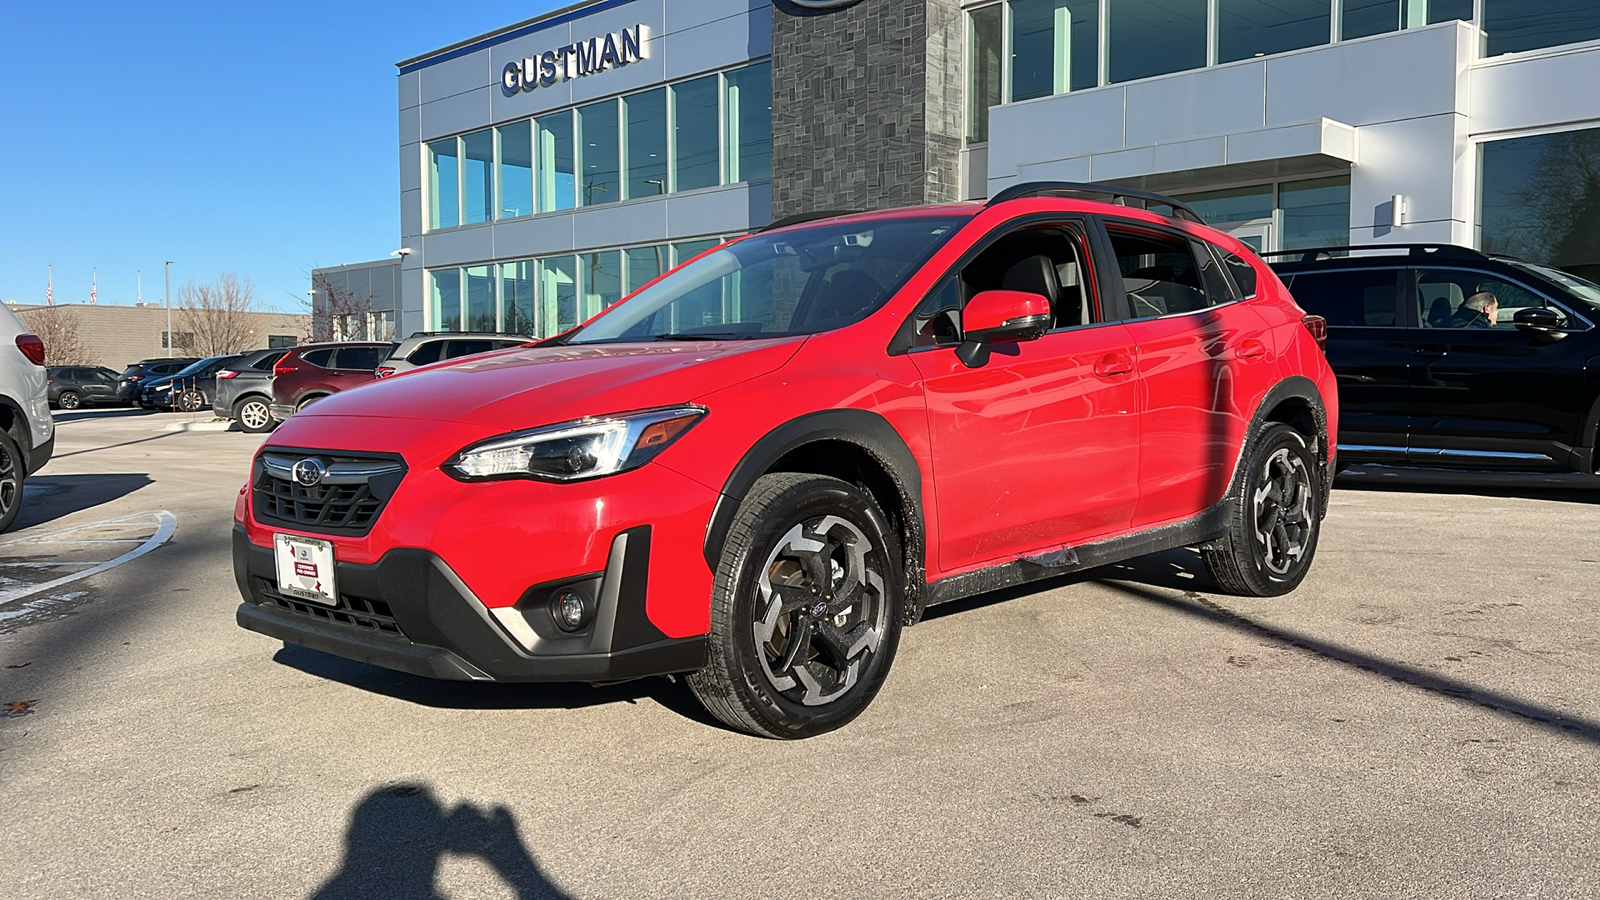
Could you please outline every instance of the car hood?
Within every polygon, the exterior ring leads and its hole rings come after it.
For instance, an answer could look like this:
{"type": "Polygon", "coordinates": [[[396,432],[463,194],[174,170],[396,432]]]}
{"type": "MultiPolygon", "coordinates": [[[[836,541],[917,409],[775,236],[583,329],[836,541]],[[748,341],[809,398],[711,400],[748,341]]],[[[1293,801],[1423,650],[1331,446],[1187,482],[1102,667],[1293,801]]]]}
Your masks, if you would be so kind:
{"type": "Polygon", "coordinates": [[[762,341],[583,345],[523,348],[419,368],[323,399],[292,417],[278,436],[293,441],[294,424],[308,418],[307,427],[330,417],[404,419],[491,426],[495,433],[544,425],[583,417],[690,402],[707,393],[775,371],[795,355],[805,338],[788,338],[762,341]]]}

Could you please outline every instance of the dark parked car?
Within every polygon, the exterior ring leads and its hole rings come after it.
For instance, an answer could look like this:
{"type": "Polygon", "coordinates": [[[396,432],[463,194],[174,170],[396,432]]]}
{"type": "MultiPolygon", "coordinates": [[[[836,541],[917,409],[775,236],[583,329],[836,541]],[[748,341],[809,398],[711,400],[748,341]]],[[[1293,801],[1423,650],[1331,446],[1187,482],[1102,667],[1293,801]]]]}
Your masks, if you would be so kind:
{"type": "Polygon", "coordinates": [[[424,365],[525,345],[535,341],[530,336],[502,333],[473,332],[465,333],[431,332],[418,332],[396,346],[377,371],[377,377],[381,379],[424,365]]]}
{"type": "Polygon", "coordinates": [[[396,342],[339,342],[307,345],[291,349],[279,360],[274,369],[272,416],[276,421],[283,421],[300,409],[329,395],[374,381],[376,369],[396,346],[396,342]]]}
{"type": "Polygon", "coordinates": [[[48,389],[47,398],[50,406],[72,411],[81,405],[104,404],[118,404],[122,402],[118,397],[118,373],[105,367],[73,366],[56,366],[47,368],[48,389]]]}
{"type": "Polygon", "coordinates": [[[174,374],[198,360],[190,357],[145,359],[129,365],[119,376],[117,394],[119,401],[138,406],[143,386],[153,380],[174,374]]]}
{"type": "Polygon", "coordinates": [[[1300,305],[1328,322],[1327,356],[1338,378],[1341,410],[1338,451],[1340,463],[1381,463],[1475,469],[1595,472],[1600,410],[1600,338],[1600,286],[1553,268],[1450,245],[1389,245],[1370,250],[1300,251],[1267,255],[1280,259],[1273,266],[1300,305]]]}
{"type": "Polygon", "coordinates": [[[242,357],[216,373],[216,389],[212,402],[217,414],[236,420],[245,433],[260,433],[270,430],[273,424],[269,411],[275,364],[289,351],[283,348],[255,351],[242,357]]]}
{"type": "Polygon", "coordinates": [[[195,412],[210,406],[215,390],[215,374],[232,362],[240,358],[241,354],[226,354],[203,358],[167,378],[148,381],[141,394],[140,405],[146,408],[195,412]]]}

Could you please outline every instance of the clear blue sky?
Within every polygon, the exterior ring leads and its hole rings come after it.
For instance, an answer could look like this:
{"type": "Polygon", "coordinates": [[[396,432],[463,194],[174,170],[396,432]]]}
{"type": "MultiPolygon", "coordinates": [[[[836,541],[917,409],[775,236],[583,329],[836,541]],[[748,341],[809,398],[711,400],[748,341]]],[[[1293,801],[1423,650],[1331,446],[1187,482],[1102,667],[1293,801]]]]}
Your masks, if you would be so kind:
{"type": "Polygon", "coordinates": [[[296,312],[315,267],[383,258],[399,245],[397,103],[397,62],[568,5],[572,0],[387,2],[135,3],[0,0],[0,299],[43,303],[48,265],[53,265],[56,303],[88,301],[93,267],[98,267],[99,303],[133,304],[140,269],[145,300],[161,301],[163,260],[170,259],[174,297],[187,280],[208,281],[229,270],[252,281],[262,305],[296,312]]]}

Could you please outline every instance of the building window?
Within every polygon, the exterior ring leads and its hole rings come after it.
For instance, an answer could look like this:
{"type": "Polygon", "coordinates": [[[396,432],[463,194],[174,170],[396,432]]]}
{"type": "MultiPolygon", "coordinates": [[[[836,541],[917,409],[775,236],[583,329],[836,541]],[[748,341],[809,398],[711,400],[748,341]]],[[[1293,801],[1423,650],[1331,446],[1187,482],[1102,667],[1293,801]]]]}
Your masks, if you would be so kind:
{"type": "Polygon", "coordinates": [[[534,202],[532,123],[529,119],[496,128],[499,149],[497,218],[512,218],[529,215],[535,211],[534,202]]]}
{"type": "Polygon", "coordinates": [[[1108,45],[1110,82],[1122,82],[1204,67],[1207,62],[1208,0],[1118,0],[1110,3],[1108,45]]]}
{"type": "Polygon", "coordinates": [[[461,331],[461,298],[460,269],[450,268],[431,272],[431,291],[428,330],[445,331],[461,331]]]}
{"type": "Polygon", "coordinates": [[[1271,219],[1275,210],[1273,185],[1266,184],[1183,195],[1178,198],[1195,210],[1209,226],[1225,230],[1232,225],[1271,219]]]}
{"type": "Polygon", "coordinates": [[[1099,83],[1098,48],[1099,17],[1097,0],[1012,0],[1010,7],[1011,101],[1019,101],[1093,87],[1099,83]]]}
{"type": "Polygon", "coordinates": [[[672,90],[674,161],[674,189],[681,191],[716,186],[720,179],[720,78],[714,75],[675,85],[672,90]]]}
{"type": "MultiPolygon", "coordinates": [[[[1343,0],[1340,33],[1342,41],[1458,19],[1471,21],[1473,17],[1473,0],[1343,0]]],[[[1525,5],[1525,0],[1499,0],[1499,2],[1525,5]]]]}
{"type": "Polygon", "coordinates": [[[1218,44],[1217,63],[1224,63],[1306,48],[1328,43],[1330,39],[1331,5],[1328,0],[1218,0],[1218,44]]]}
{"type": "Polygon", "coordinates": [[[1486,252],[1513,255],[1533,263],[1553,266],[1592,281],[1600,279],[1600,177],[1600,129],[1590,129],[1488,142],[1481,145],[1478,227],[1480,247],[1486,252]]]}
{"type": "Polygon", "coordinates": [[[1350,222],[1350,178],[1346,176],[1283,183],[1279,189],[1279,204],[1281,227],[1280,250],[1348,246],[1350,222]]]}
{"type": "Polygon", "coordinates": [[[461,140],[462,182],[462,224],[480,223],[489,220],[494,195],[493,178],[494,148],[494,136],[491,130],[486,129],[463,136],[461,140]]]}
{"type": "Polygon", "coordinates": [[[188,349],[195,345],[195,333],[171,333],[163,331],[161,347],[165,348],[188,349]],[[174,338],[176,343],[170,343],[174,338]]]}
{"type": "Polygon", "coordinates": [[[294,347],[298,345],[298,337],[294,335],[269,335],[267,349],[284,349],[294,347]]]}
{"type": "Polygon", "coordinates": [[[430,229],[454,227],[460,224],[459,207],[458,164],[457,141],[454,137],[427,144],[429,165],[428,200],[430,205],[429,224],[430,229]]]}
{"type": "Polygon", "coordinates": [[[576,326],[580,320],[578,305],[577,262],[575,255],[538,259],[538,288],[540,295],[541,320],[550,334],[557,334],[576,326]]]}
{"type": "Polygon", "coordinates": [[[974,10],[969,17],[968,54],[968,112],[967,135],[969,141],[976,143],[987,142],[989,135],[989,109],[1002,103],[1003,8],[999,4],[974,10]]]}
{"type": "MultiPolygon", "coordinates": [[[[1600,5],[1591,0],[1483,0],[1483,28],[1488,37],[1487,55],[1491,56],[1514,52],[1537,49],[1600,38],[1600,5]]],[[[1470,18],[1470,12],[1463,18],[1470,18]]]]}
{"type": "Polygon", "coordinates": [[[668,193],[667,136],[667,117],[666,88],[656,89],[622,98],[626,128],[627,199],[658,196],[668,193]]]}
{"type": "Polygon", "coordinates": [[[583,254],[583,293],[584,301],[581,315],[583,319],[588,319],[623,297],[623,275],[621,250],[583,254]]]}
{"type": "Polygon", "coordinates": [[[625,265],[626,291],[630,292],[636,291],[662,274],[670,265],[670,248],[666,245],[656,245],[639,248],[630,248],[624,251],[625,265]]]}
{"type": "Polygon", "coordinates": [[[765,62],[726,73],[726,119],[728,132],[725,136],[728,162],[727,183],[754,182],[771,180],[772,107],[771,64],[765,62]]]}
{"type": "Polygon", "coordinates": [[[495,282],[492,265],[467,266],[464,270],[466,324],[462,330],[484,332],[498,331],[495,282]]]}
{"type": "Polygon", "coordinates": [[[578,108],[578,135],[581,176],[579,188],[579,206],[589,206],[615,202],[621,199],[619,109],[617,101],[613,100],[578,108]]]}
{"type": "Polygon", "coordinates": [[[539,211],[544,212],[573,209],[576,204],[576,187],[575,148],[572,110],[536,118],[536,164],[539,211]]]}

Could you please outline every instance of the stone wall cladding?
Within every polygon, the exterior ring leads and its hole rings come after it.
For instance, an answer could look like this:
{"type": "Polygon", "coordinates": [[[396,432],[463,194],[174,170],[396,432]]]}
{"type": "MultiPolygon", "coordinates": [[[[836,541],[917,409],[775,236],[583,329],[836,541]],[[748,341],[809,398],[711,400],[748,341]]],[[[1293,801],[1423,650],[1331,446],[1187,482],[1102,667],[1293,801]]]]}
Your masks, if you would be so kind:
{"type": "Polygon", "coordinates": [[[961,111],[960,0],[867,0],[842,10],[818,13],[777,0],[773,4],[773,219],[817,210],[889,208],[958,198],[961,111]]]}

